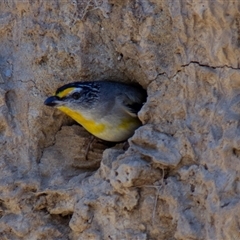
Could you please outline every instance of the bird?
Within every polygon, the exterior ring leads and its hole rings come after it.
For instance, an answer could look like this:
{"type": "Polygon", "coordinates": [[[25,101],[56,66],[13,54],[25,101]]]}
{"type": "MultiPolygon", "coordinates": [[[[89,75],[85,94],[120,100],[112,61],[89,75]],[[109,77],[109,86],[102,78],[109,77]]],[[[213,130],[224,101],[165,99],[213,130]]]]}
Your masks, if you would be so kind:
{"type": "Polygon", "coordinates": [[[65,113],[81,125],[90,133],[94,136],[105,141],[118,143],[125,141],[133,135],[136,129],[142,125],[141,121],[139,119],[137,114],[140,110],[146,101],[147,95],[146,90],[139,85],[135,85],[106,80],[100,80],[98,81],[86,81],[69,83],[58,88],[53,96],[47,98],[44,103],[45,105],[56,108],[65,113]]]}

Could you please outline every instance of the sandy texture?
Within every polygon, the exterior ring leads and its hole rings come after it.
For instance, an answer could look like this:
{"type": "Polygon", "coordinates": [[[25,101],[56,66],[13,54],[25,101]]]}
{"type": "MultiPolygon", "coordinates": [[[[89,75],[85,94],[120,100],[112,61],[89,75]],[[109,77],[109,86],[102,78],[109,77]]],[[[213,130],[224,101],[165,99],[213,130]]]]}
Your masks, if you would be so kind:
{"type": "Polygon", "coordinates": [[[114,0],[88,1],[72,0],[68,1],[56,0],[45,1],[15,0],[0,1],[0,189],[0,240],[12,239],[37,240],[43,239],[106,240],[240,240],[240,69],[240,1],[212,0],[197,1],[183,0],[142,0],[136,1],[114,0]],[[106,79],[127,82],[137,82],[148,90],[148,100],[138,115],[144,124],[129,141],[130,147],[125,152],[120,144],[110,149],[96,141],[89,153],[89,160],[85,160],[83,153],[91,136],[80,126],[60,112],[43,105],[44,100],[63,84],[74,81],[106,79]]]}

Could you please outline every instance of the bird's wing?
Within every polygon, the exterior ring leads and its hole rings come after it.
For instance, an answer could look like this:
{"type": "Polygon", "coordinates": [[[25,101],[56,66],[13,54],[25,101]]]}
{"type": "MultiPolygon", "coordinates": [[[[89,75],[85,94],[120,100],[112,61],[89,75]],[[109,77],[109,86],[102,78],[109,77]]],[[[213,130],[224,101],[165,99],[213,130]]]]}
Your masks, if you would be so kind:
{"type": "Polygon", "coordinates": [[[137,114],[140,110],[143,104],[141,100],[139,98],[131,96],[127,96],[126,94],[121,94],[118,98],[119,103],[120,101],[121,107],[125,112],[126,112],[133,117],[137,117],[137,114]]]}

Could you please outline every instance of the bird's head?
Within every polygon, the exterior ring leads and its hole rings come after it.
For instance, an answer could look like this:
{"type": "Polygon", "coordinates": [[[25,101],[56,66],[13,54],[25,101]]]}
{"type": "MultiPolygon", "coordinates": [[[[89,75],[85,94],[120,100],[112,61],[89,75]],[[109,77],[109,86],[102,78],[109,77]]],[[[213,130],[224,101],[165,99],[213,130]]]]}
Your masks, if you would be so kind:
{"type": "Polygon", "coordinates": [[[94,103],[98,99],[98,95],[99,89],[97,85],[91,82],[73,82],[75,83],[70,83],[63,86],[57,89],[55,95],[49,97],[45,100],[44,104],[48,106],[55,107],[61,110],[64,108],[67,109],[74,111],[78,110],[89,109],[94,103]]]}

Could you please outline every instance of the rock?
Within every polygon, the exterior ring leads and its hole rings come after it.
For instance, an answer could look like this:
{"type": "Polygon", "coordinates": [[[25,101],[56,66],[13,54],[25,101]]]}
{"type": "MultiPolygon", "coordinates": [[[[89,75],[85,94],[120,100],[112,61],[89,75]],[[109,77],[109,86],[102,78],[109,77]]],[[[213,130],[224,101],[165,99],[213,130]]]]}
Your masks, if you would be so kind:
{"type": "Polygon", "coordinates": [[[239,56],[240,52],[240,14],[238,1],[167,1],[148,0],[130,1],[34,1],[13,1],[0,1],[0,195],[0,239],[117,239],[135,240],[154,239],[163,240],[198,239],[239,239],[240,153],[240,92],[239,56]],[[138,115],[143,124],[129,141],[129,147],[126,151],[121,143],[111,147],[96,141],[92,144],[87,161],[84,155],[90,136],[82,127],[60,112],[43,105],[44,100],[55,92],[57,88],[69,82],[97,80],[113,80],[128,83],[139,83],[148,91],[148,98],[138,115]]]}

